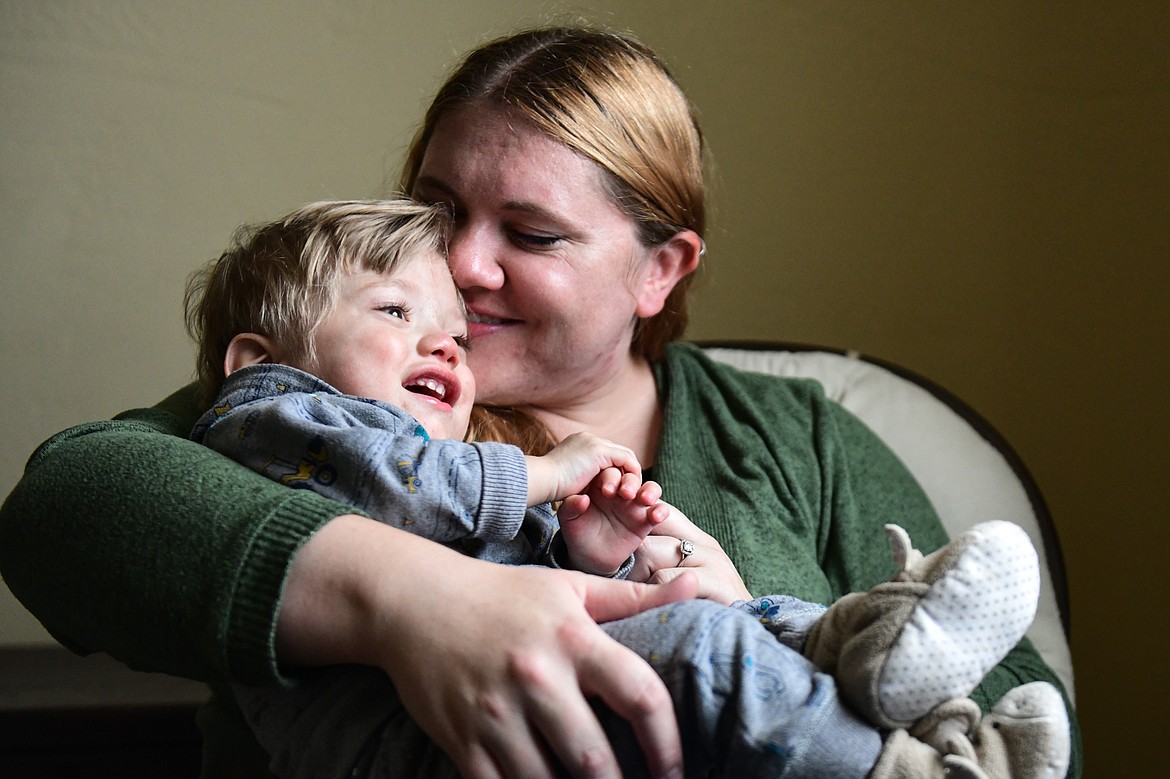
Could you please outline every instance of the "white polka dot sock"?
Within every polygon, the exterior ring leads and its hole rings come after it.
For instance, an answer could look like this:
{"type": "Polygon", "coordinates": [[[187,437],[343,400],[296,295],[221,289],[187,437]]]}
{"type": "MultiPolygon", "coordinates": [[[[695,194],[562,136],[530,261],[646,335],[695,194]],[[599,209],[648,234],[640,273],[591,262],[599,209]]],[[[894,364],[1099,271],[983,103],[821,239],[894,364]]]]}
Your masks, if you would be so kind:
{"type": "Polygon", "coordinates": [[[936,704],[955,698],[966,697],[1021,638],[1035,616],[1040,583],[1037,556],[1026,533],[1014,523],[995,521],[974,526],[948,548],[960,550],[958,554],[933,555],[911,568],[910,579],[934,582],[908,618],[888,655],[878,683],[879,705],[892,719],[912,721],[928,713],[936,704]]]}

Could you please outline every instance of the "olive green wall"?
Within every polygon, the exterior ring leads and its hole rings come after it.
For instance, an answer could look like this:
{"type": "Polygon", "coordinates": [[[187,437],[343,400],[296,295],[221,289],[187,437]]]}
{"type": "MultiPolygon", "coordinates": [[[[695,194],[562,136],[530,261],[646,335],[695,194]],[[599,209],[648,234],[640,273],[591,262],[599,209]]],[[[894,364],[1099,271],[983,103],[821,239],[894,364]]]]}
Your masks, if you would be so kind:
{"type": "MultiPolygon", "coordinates": [[[[425,102],[454,57],[484,37],[539,19],[581,17],[631,29],[661,51],[700,110],[713,158],[709,265],[698,294],[690,336],[800,340],[856,348],[912,367],[959,393],[1003,430],[1038,477],[1059,525],[1069,569],[1078,699],[1091,776],[1151,776],[1170,697],[1164,662],[1168,523],[1160,488],[1168,473],[1170,181],[1170,6],[1154,0],[1116,4],[714,1],[565,4],[532,1],[284,2],[162,4],[151,2],[1,2],[0,6],[0,353],[8,370],[0,394],[10,424],[0,460],[0,490],[8,491],[36,443],[59,428],[155,400],[189,376],[191,357],[178,314],[185,275],[218,251],[236,223],[279,214],[312,198],[373,196],[385,191],[425,102]]],[[[0,587],[0,645],[46,642],[40,627],[0,587]]]]}

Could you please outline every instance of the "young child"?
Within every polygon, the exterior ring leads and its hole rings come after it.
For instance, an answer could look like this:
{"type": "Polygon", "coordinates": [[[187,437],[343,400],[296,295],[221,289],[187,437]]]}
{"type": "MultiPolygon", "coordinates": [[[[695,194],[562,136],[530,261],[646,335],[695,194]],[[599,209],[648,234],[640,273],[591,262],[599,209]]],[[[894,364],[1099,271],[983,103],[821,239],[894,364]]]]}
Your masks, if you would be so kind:
{"type": "MultiPolygon", "coordinates": [[[[672,513],[629,449],[586,434],[570,436],[543,456],[528,456],[510,444],[466,440],[476,388],[465,361],[466,316],[443,258],[449,222],[442,209],[400,201],[313,203],[274,223],[238,232],[232,247],[193,279],[187,294],[187,324],[199,344],[199,374],[209,398],[218,395],[191,437],[288,486],[313,489],[386,522],[484,559],[511,564],[539,563],[625,577],[645,536],[672,513]],[[563,499],[560,527],[548,503],[563,499]]],[[[1034,683],[1014,689],[985,718],[967,695],[1020,638],[1035,612],[1038,579],[1036,556],[1023,532],[1009,523],[985,523],[924,559],[896,526],[888,528],[899,572],[893,581],[825,608],[780,595],[725,607],[705,600],[676,604],[604,625],[606,631],[650,662],[668,684],[683,735],[688,773],[736,776],[1008,777],[1063,777],[1069,752],[1068,724],[1060,694],[1050,684],[1034,683]]],[[[290,689],[236,689],[242,709],[278,776],[432,776],[447,772],[378,669],[346,667],[306,671],[303,682],[290,689]]],[[[627,775],[643,769],[637,744],[616,715],[599,711],[627,775]]]]}

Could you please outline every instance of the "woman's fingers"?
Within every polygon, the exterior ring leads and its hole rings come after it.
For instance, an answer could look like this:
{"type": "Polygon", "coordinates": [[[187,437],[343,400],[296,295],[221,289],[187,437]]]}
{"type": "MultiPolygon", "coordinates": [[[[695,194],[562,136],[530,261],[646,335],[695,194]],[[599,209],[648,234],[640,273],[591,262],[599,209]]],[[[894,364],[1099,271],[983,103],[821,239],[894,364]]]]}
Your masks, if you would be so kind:
{"type": "MultiPolygon", "coordinates": [[[[668,771],[681,768],[681,744],[668,695],[665,706],[658,706],[666,689],[648,664],[604,633],[594,620],[616,619],[695,594],[695,581],[685,578],[662,588],[569,572],[493,566],[479,569],[493,581],[475,590],[488,598],[469,620],[477,625],[468,631],[480,637],[473,645],[460,647],[473,671],[460,667],[467,683],[436,697],[448,702],[441,717],[425,716],[426,703],[435,703],[436,690],[416,678],[416,685],[431,689],[423,711],[413,710],[420,723],[451,756],[463,775],[479,779],[502,777],[552,777],[559,762],[571,777],[615,779],[622,775],[611,745],[586,696],[598,696],[629,721],[645,751],[646,764],[668,771]],[[515,587],[517,598],[526,598],[532,609],[525,609],[519,623],[509,621],[518,614],[491,609],[515,587]]],[[[445,664],[441,685],[452,685],[452,665],[445,664]]]]}
{"type": "Polygon", "coordinates": [[[683,773],[682,747],[673,705],[666,686],[650,667],[628,648],[613,642],[593,654],[579,670],[582,689],[601,698],[612,711],[630,723],[646,758],[650,777],[681,777],[683,773]]]}
{"type": "MultiPolygon", "coordinates": [[[[635,566],[629,577],[634,580],[663,585],[673,583],[684,572],[694,573],[698,585],[698,596],[724,603],[750,599],[751,595],[734,565],[721,548],[711,537],[691,525],[690,531],[678,521],[679,514],[675,510],[670,518],[653,528],[635,554],[635,566]],[[664,527],[687,535],[663,535],[664,527]]],[[[683,518],[686,525],[691,524],[683,518]]]]}
{"type": "Polygon", "coordinates": [[[692,577],[684,577],[672,582],[669,586],[654,586],[626,581],[618,581],[600,577],[577,574],[577,579],[582,589],[584,606],[590,617],[598,623],[624,618],[661,605],[697,597],[697,583],[692,577]]]}
{"type": "MultiPolygon", "coordinates": [[[[594,625],[588,629],[568,628],[561,635],[574,658],[575,667],[556,667],[535,656],[520,658],[512,664],[516,681],[528,694],[526,714],[529,722],[539,729],[543,742],[548,745],[570,776],[585,779],[620,777],[621,771],[611,745],[593,710],[582,693],[593,693],[591,656],[607,654],[607,643],[620,647],[594,625]],[[567,687],[565,680],[576,678],[576,684],[567,687]]],[[[611,670],[616,677],[627,672],[620,663],[613,663],[611,670]]],[[[635,656],[636,664],[646,665],[635,656]]]]}
{"type": "Polygon", "coordinates": [[[617,494],[625,500],[633,500],[637,495],[642,485],[641,475],[634,473],[626,473],[621,476],[620,484],[617,490],[617,494]]]}
{"type": "Polygon", "coordinates": [[[705,562],[710,563],[714,556],[705,554],[708,547],[702,546],[697,542],[691,541],[694,550],[689,556],[684,557],[681,550],[683,539],[674,536],[658,535],[661,525],[670,520],[665,520],[653,529],[643,541],[641,547],[635,554],[637,566],[645,566],[645,576],[637,576],[635,580],[648,580],[653,573],[666,569],[701,567],[705,562]]]}
{"type": "Polygon", "coordinates": [[[461,777],[465,779],[503,779],[504,775],[497,766],[490,753],[481,743],[466,743],[464,755],[451,755],[461,777]]]}
{"type": "Polygon", "coordinates": [[[577,677],[574,667],[546,654],[520,651],[509,658],[509,675],[524,696],[519,709],[514,709],[515,721],[500,720],[501,729],[488,734],[486,742],[503,777],[542,777],[555,775],[553,755],[572,777],[607,779],[622,776],[616,758],[596,715],[573,680],[577,677]]]}
{"type": "Polygon", "coordinates": [[[665,586],[671,584],[684,576],[693,576],[698,584],[697,597],[728,605],[741,600],[750,600],[752,596],[734,569],[726,570],[719,570],[708,567],[697,567],[695,568],[668,568],[657,571],[649,578],[649,583],[665,586]]]}
{"type": "MultiPolygon", "coordinates": [[[[592,620],[564,623],[557,632],[560,651],[549,655],[517,650],[508,657],[509,675],[525,696],[524,710],[527,722],[538,728],[543,739],[572,777],[619,777],[621,772],[610,743],[585,695],[600,697],[617,715],[627,720],[638,737],[653,776],[681,774],[681,742],[670,699],[664,684],[645,661],[604,633],[592,620]]],[[[695,582],[685,578],[663,588],[574,574],[570,578],[591,618],[601,621],[626,617],[650,608],[694,596],[695,582]]],[[[495,757],[507,776],[527,776],[513,753],[495,757]]],[[[502,746],[515,747],[514,741],[502,746]]]]}

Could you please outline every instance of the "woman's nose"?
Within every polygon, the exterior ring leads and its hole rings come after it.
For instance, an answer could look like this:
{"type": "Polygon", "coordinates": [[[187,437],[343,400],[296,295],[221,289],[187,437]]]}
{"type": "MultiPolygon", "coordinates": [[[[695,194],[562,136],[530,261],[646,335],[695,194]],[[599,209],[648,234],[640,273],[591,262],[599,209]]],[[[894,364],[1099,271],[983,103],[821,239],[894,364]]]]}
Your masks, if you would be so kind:
{"type": "Polygon", "coordinates": [[[498,290],[504,285],[504,273],[499,261],[500,248],[497,241],[492,240],[485,230],[466,225],[456,230],[448,248],[448,262],[456,284],[461,290],[478,289],[498,290]]]}

